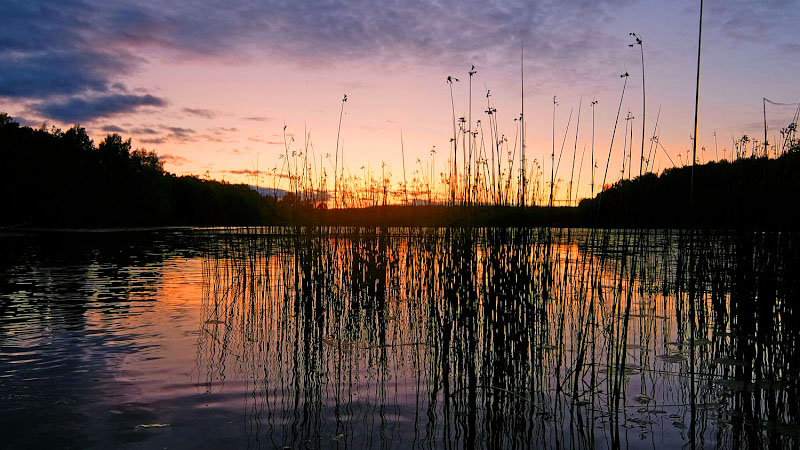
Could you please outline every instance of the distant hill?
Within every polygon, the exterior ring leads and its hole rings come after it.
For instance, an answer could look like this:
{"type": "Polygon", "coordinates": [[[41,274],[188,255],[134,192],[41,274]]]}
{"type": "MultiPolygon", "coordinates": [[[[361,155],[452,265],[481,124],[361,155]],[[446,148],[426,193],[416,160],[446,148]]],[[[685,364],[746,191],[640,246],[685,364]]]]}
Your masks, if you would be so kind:
{"type": "Polygon", "coordinates": [[[250,185],[246,185],[251,189],[259,193],[262,197],[283,198],[288,192],[282,189],[278,189],[267,187],[250,185]]]}

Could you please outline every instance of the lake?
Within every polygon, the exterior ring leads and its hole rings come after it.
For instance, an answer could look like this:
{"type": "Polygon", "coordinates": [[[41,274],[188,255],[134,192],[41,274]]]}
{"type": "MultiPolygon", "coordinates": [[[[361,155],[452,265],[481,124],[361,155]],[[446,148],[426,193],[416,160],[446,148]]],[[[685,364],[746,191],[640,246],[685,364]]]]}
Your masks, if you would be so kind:
{"type": "Polygon", "coordinates": [[[0,434],[3,448],[384,448],[547,448],[551,449],[800,448],[800,317],[794,305],[800,294],[800,248],[796,233],[521,228],[455,229],[402,228],[372,229],[314,227],[0,233],[0,434]]]}

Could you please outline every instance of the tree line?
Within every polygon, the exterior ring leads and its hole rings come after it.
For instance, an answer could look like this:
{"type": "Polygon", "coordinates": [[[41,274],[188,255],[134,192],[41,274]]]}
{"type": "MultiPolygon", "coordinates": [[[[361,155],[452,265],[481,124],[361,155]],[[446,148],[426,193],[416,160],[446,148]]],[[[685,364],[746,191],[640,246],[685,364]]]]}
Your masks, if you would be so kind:
{"type": "Polygon", "coordinates": [[[4,113],[0,113],[0,186],[3,194],[0,198],[0,226],[152,226],[175,225],[259,225],[279,222],[278,201],[270,197],[263,197],[246,185],[237,185],[189,176],[178,176],[164,170],[163,163],[155,153],[133,148],[130,139],[125,140],[118,134],[109,134],[96,146],[84,129],[77,125],[65,130],[22,126],[4,113]]]}
{"type": "Polygon", "coordinates": [[[592,199],[583,200],[579,205],[578,215],[590,226],[665,228],[687,228],[692,227],[726,229],[773,229],[794,230],[800,228],[800,146],[796,144],[777,159],[760,155],[729,161],[712,162],[694,167],[688,166],[668,169],[661,174],[647,174],[632,180],[621,180],[592,199]]]}

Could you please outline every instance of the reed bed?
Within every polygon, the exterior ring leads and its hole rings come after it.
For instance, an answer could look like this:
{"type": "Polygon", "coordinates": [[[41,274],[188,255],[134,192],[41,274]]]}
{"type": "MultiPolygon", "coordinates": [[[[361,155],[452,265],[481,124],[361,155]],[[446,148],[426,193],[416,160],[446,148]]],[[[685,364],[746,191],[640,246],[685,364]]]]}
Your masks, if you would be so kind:
{"type": "Polygon", "coordinates": [[[798,290],[796,235],[782,233],[721,233],[678,231],[540,229],[312,228],[227,229],[210,233],[204,261],[203,323],[197,349],[200,380],[211,392],[232,373],[249,380],[248,426],[254,444],[273,446],[327,445],[327,439],[346,447],[403,445],[415,448],[479,447],[484,448],[617,448],[643,441],[679,441],[696,447],[799,448],[797,327],[791,300],[798,290]]]}

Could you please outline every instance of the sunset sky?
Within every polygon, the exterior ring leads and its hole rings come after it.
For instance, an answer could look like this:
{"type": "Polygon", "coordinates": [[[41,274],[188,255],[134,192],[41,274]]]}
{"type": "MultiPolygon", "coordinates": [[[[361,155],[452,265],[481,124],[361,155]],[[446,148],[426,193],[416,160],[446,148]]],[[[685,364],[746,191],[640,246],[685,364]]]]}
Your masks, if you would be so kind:
{"type": "MultiPolygon", "coordinates": [[[[595,159],[604,167],[622,85],[621,72],[631,73],[621,116],[630,111],[634,119],[634,156],[641,139],[641,62],[638,48],[629,48],[631,31],[641,35],[644,42],[647,95],[647,136],[652,135],[657,112],[661,108],[658,137],[677,165],[691,146],[698,25],[699,1],[572,0],[534,1],[257,1],[188,0],[183,2],[96,0],[3,0],[0,9],[0,108],[24,124],[37,126],[44,122],[64,128],[80,122],[97,142],[112,131],[133,139],[133,145],[158,152],[169,171],[254,183],[247,171],[280,167],[284,127],[300,149],[304,127],[310,134],[316,158],[335,151],[341,98],[347,93],[341,136],[347,167],[354,171],[365,165],[377,170],[385,160],[395,181],[402,179],[400,132],[404,138],[407,170],[412,173],[417,157],[426,161],[435,145],[437,170],[445,168],[453,125],[447,75],[461,79],[454,87],[456,116],[468,116],[468,71],[474,63],[477,73],[473,79],[473,120],[486,120],[486,88],[499,114],[499,130],[512,140],[520,107],[520,46],[524,44],[525,106],[528,158],[542,160],[549,175],[553,97],[557,96],[556,140],[560,144],[571,108],[575,109],[558,178],[568,179],[579,99],[583,97],[577,159],[591,138],[591,100],[597,99],[595,159]]],[[[800,102],[800,2],[791,0],[707,0],[705,6],[699,141],[703,160],[713,159],[716,132],[720,157],[731,147],[731,138],[745,133],[763,140],[762,96],[781,103],[800,102]]],[[[796,107],[767,105],[771,138],[788,123],[796,107]]],[[[619,178],[623,120],[612,156],[609,182],[619,178]]],[[[655,165],[661,170],[672,165],[661,151],[655,165]]],[[[580,193],[588,196],[588,177],[584,171],[580,193]]],[[[583,170],[590,168],[588,146],[583,170]]]]}

